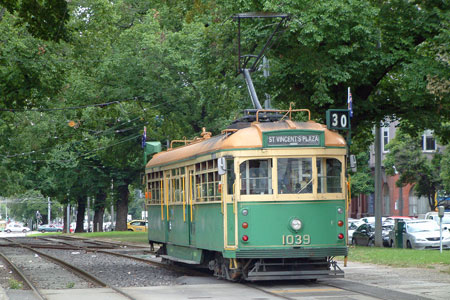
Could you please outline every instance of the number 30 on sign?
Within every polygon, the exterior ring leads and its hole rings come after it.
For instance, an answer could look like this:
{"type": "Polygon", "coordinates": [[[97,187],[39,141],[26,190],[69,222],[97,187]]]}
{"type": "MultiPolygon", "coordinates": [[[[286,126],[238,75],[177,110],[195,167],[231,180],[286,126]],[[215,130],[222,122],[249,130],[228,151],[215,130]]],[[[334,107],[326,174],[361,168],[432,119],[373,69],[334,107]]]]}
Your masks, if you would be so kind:
{"type": "Polygon", "coordinates": [[[349,130],[350,128],[350,123],[349,110],[347,109],[331,109],[326,111],[326,119],[327,127],[328,129],[341,130],[349,130]]]}

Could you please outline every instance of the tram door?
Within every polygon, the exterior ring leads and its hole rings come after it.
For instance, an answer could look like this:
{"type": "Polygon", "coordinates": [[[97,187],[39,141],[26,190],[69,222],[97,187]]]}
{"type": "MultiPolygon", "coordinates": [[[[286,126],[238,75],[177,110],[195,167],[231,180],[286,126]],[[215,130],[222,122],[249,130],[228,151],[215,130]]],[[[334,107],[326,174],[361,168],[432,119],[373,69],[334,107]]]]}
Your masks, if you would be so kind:
{"type": "Polygon", "coordinates": [[[225,188],[222,192],[223,209],[224,237],[224,249],[234,249],[236,246],[236,237],[235,233],[236,229],[236,220],[237,206],[236,208],[237,200],[237,194],[236,192],[238,187],[235,185],[237,184],[235,170],[234,159],[226,159],[226,175],[225,188]]]}
{"type": "Polygon", "coordinates": [[[194,215],[195,206],[194,206],[196,191],[195,186],[195,167],[191,166],[186,168],[186,188],[185,186],[186,202],[185,208],[186,222],[187,234],[189,242],[189,245],[195,245],[195,220],[194,215]]]}

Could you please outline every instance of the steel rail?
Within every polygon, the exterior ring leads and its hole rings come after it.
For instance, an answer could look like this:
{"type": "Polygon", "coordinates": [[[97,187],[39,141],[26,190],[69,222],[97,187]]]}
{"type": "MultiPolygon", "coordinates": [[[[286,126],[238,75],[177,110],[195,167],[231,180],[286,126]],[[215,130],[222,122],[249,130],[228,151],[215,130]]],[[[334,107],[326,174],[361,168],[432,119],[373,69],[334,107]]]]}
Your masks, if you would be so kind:
{"type": "Polygon", "coordinates": [[[51,261],[55,262],[59,264],[68,270],[73,272],[84,279],[96,284],[102,287],[109,288],[131,300],[135,300],[137,299],[118,288],[108,284],[103,281],[95,276],[69,263],[65,261],[37,250],[16,242],[7,238],[4,238],[14,244],[23,248],[31,251],[46,258],[51,261]]]}
{"type": "Polygon", "coordinates": [[[47,300],[47,298],[41,294],[40,290],[31,282],[28,278],[13,262],[9,260],[9,258],[5,256],[2,252],[0,252],[0,256],[4,259],[3,260],[9,264],[16,274],[18,274],[25,283],[34,293],[40,300],[47,300]]]}
{"type": "Polygon", "coordinates": [[[97,253],[102,253],[111,255],[130,259],[146,263],[152,265],[164,268],[169,270],[178,272],[189,275],[205,276],[205,273],[193,269],[175,265],[171,265],[160,262],[153,261],[148,259],[137,257],[125,254],[110,251],[102,250],[98,250],[97,253]]]}
{"type": "Polygon", "coordinates": [[[148,248],[148,246],[135,245],[122,243],[122,242],[101,241],[94,240],[87,238],[62,235],[57,235],[52,237],[52,238],[70,240],[80,240],[85,241],[89,243],[96,244],[109,244],[117,248],[122,247],[141,248],[148,248]]]}

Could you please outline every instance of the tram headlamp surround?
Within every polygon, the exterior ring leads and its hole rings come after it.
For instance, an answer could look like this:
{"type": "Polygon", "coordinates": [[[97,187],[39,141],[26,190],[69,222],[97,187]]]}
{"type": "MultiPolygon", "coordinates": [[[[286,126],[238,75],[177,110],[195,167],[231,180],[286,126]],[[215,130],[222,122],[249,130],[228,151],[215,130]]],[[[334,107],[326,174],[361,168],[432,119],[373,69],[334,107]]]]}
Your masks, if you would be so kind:
{"type": "Polygon", "coordinates": [[[300,230],[302,226],[302,222],[299,219],[295,218],[291,220],[290,223],[291,228],[296,231],[300,230]]]}
{"type": "Polygon", "coordinates": [[[343,210],[340,206],[337,210],[338,213],[341,214],[343,213],[343,210]]]}

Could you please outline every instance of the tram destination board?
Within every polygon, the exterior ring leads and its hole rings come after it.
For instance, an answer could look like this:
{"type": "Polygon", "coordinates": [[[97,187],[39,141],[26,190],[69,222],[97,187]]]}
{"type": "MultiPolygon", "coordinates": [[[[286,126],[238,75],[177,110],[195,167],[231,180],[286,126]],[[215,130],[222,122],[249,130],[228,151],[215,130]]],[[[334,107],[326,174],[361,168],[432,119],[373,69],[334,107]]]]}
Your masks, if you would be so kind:
{"type": "Polygon", "coordinates": [[[350,128],[350,123],[349,110],[347,109],[331,109],[326,111],[326,119],[327,127],[328,129],[339,130],[349,130],[350,128]]]}
{"type": "Polygon", "coordinates": [[[268,132],[264,133],[263,146],[264,147],[318,147],[323,146],[324,142],[323,132],[309,131],[305,132],[296,131],[298,132],[286,131],[278,131],[276,132],[268,132]]]}

